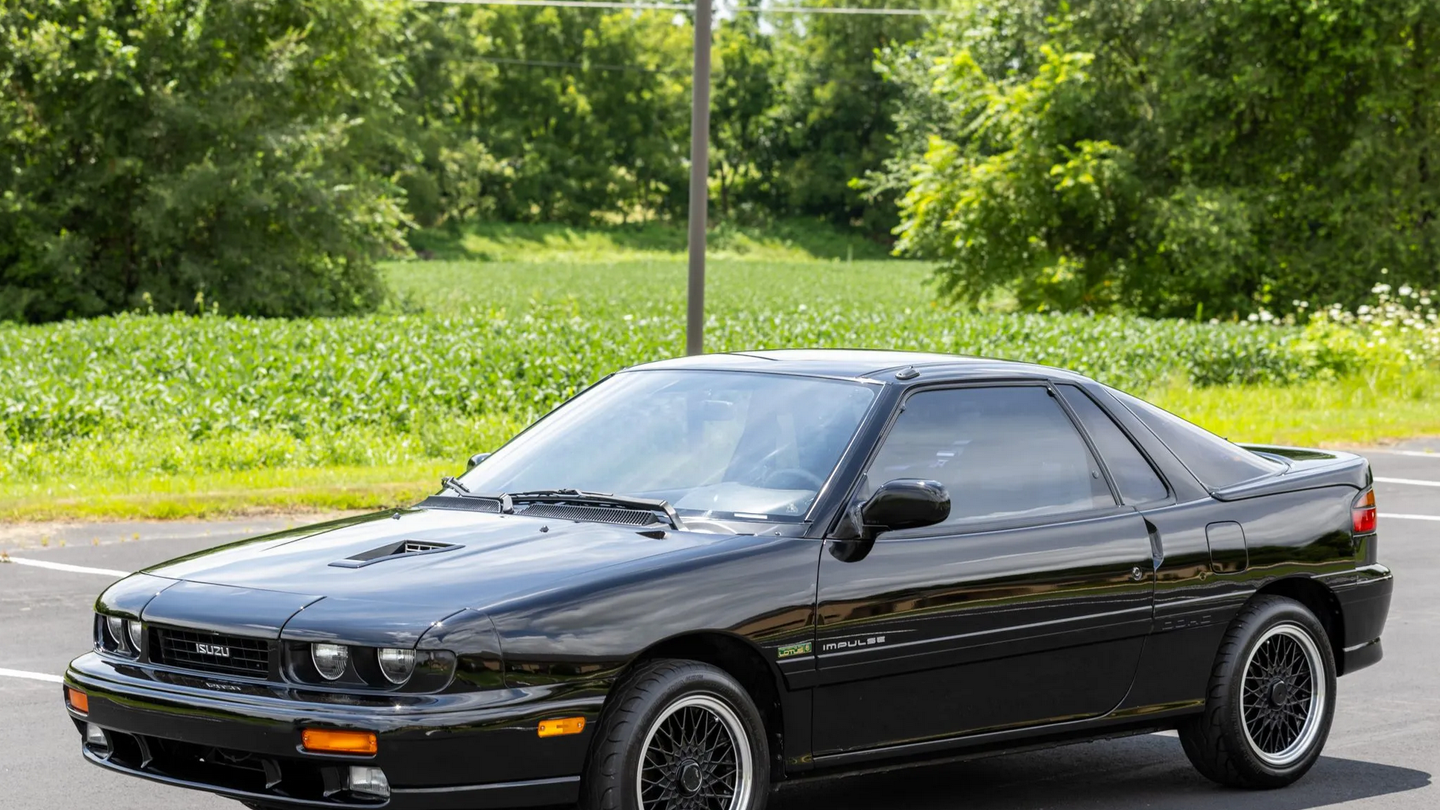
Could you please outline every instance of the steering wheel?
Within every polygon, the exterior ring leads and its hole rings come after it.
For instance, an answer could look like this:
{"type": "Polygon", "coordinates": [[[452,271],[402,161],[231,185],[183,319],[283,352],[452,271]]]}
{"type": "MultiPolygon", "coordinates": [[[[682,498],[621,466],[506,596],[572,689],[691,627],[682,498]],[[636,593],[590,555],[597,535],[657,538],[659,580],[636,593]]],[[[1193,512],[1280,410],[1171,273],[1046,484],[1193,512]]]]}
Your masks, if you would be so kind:
{"type": "Polygon", "coordinates": [[[809,488],[817,492],[823,487],[824,481],[813,473],[803,468],[795,467],[788,467],[774,470],[765,474],[762,478],[761,485],[766,488],[781,489],[800,489],[809,488]],[[799,479],[804,483],[798,487],[790,486],[777,486],[774,480],[788,476],[799,479]]]}

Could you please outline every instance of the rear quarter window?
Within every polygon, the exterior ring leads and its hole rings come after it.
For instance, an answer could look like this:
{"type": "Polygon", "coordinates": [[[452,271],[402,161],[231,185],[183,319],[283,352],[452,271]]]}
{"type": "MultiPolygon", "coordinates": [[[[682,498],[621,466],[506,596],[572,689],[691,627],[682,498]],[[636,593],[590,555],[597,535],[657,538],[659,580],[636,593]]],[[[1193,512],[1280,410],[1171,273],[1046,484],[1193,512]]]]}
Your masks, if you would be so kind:
{"type": "Polygon", "coordinates": [[[1107,467],[1124,503],[1132,505],[1141,505],[1165,500],[1170,496],[1166,486],[1147,459],[1109,415],[1076,385],[1062,384],[1056,386],[1090,436],[1107,467]]]}
{"type": "Polygon", "coordinates": [[[1285,469],[1285,465],[1245,449],[1166,411],[1127,394],[1112,390],[1112,394],[1145,425],[1187,468],[1207,488],[1214,490],[1275,474],[1285,469]]]}

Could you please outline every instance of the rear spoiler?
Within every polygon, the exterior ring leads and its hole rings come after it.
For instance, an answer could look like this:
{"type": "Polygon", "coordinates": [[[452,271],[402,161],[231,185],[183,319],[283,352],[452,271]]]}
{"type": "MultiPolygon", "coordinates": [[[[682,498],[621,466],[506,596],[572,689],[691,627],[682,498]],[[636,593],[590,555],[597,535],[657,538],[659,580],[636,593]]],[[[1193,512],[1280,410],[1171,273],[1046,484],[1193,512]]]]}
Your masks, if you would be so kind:
{"type": "Polygon", "coordinates": [[[1285,468],[1273,474],[1212,491],[1212,497],[1222,501],[1233,501],[1275,494],[1336,486],[1348,486],[1360,491],[1372,485],[1372,475],[1368,461],[1361,456],[1348,452],[1259,445],[1239,445],[1245,449],[1286,464],[1285,468]]]}

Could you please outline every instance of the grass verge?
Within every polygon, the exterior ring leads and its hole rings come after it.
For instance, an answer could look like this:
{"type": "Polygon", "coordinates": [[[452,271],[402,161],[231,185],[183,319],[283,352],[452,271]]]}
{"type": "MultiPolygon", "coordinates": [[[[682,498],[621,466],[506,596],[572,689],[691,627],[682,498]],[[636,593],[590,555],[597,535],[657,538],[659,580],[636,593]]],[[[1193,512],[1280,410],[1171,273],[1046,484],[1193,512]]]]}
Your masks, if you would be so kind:
{"type": "Polygon", "coordinates": [[[261,514],[369,510],[413,503],[436,489],[435,483],[441,475],[457,473],[456,462],[435,460],[374,467],[328,467],[304,469],[261,469],[230,473],[156,475],[120,480],[92,479],[0,486],[0,523],[57,520],[125,520],[234,517],[261,514]]]}
{"type": "Polygon", "coordinates": [[[1341,447],[1371,446],[1425,436],[1440,436],[1440,371],[1387,369],[1358,373],[1339,380],[1309,382],[1290,386],[1270,385],[1199,387],[1179,383],[1151,392],[1148,398],[1153,402],[1234,441],[1300,446],[1341,447]]]}
{"type": "MultiPolygon", "coordinates": [[[[478,223],[414,232],[409,240],[418,255],[434,259],[498,262],[584,262],[683,257],[689,239],[684,224],[654,223],[579,228],[549,224],[478,223]]],[[[736,258],[799,261],[819,259],[846,260],[882,260],[890,258],[888,245],[824,223],[801,220],[784,220],[757,227],[720,223],[707,237],[707,256],[719,259],[736,258]]]]}

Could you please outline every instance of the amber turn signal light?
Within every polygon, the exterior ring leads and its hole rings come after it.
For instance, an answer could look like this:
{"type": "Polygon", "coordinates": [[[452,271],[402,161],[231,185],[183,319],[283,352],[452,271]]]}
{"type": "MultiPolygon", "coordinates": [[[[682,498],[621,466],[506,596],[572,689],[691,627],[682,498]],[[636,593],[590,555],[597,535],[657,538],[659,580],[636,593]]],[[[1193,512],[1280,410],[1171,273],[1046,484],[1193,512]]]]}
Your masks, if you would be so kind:
{"type": "Polygon", "coordinates": [[[72,709],[82,714],[88,714],[88,696],[84,693],[72,688],[67,688],[66,692],[67,696],[67,701],[72,709]]]}
{"type": "Polygon", "coordinates": [[[377,734],[371,732],[311,729],[303,729],[302,734],[302,746],[304,750],[311,752],[333,753],[359,755],[372,755],[378,752],[377,734]]]}
{"type": "Polygon", "coordinates": [[[579,734],[584,730],[586,722],[584,717],[574,717],[562,719],[542,721],[539,725],[538,736],[542,738],[579,734]]]}

